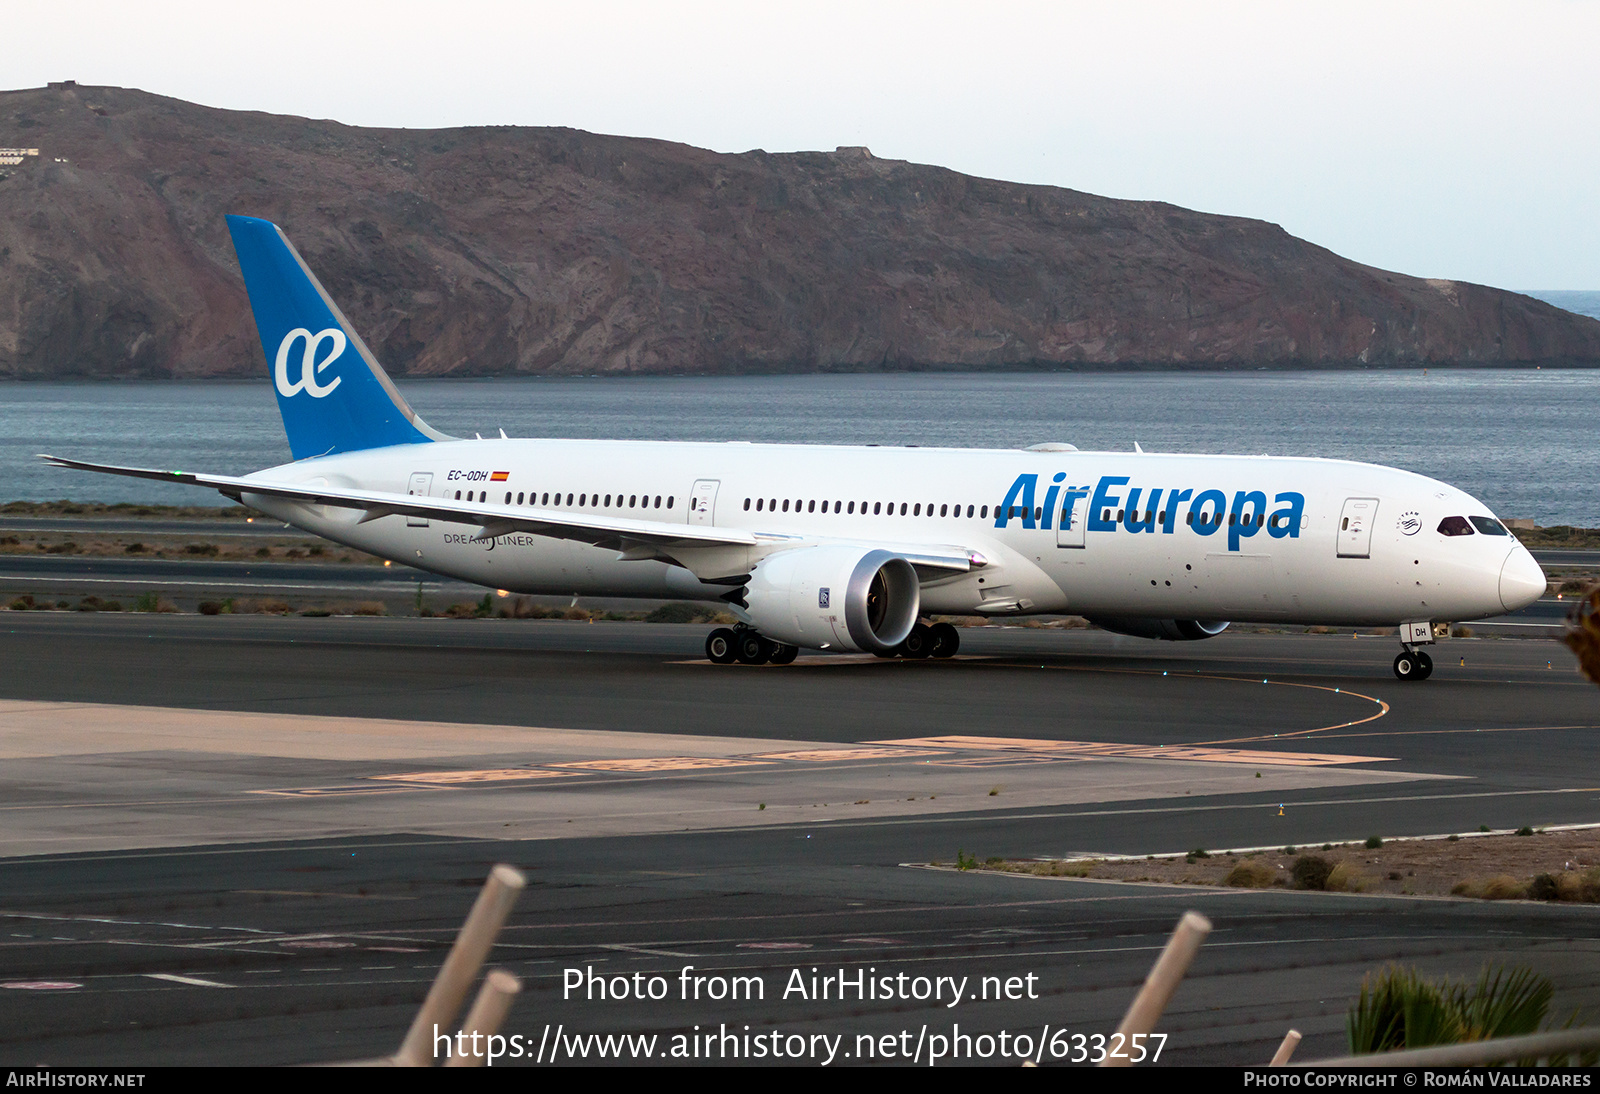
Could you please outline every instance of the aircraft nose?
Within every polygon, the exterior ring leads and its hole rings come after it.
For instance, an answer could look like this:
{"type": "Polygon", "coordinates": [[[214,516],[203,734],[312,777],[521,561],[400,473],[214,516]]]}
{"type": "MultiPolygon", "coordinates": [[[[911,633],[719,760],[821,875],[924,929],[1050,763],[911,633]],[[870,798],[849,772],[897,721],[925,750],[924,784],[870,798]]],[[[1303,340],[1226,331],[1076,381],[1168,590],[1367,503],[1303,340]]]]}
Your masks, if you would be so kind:
{"type": "Polygon", "coordinates": [[[1506,611],[1513,612],[1537,601],[1546,591],[1547,585],[1545,574],[1527,550],[1519,545],[1511,553],[1504,562],[1499,581],[1499,596],[1506,611]]]}

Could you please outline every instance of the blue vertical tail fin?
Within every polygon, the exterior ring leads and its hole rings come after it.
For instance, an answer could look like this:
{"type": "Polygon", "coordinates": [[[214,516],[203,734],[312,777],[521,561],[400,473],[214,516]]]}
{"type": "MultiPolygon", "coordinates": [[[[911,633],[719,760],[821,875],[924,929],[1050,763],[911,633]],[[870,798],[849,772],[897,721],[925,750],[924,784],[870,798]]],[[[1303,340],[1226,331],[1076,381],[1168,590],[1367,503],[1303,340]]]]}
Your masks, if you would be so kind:
{"type": "Polygon", "coordinates": [[[231,215],[227,219],[277,396],[294,460],[335,453],[451,439],[428,426],[412,410],[363,341],[278,226],[264,219],[231,215]]]}

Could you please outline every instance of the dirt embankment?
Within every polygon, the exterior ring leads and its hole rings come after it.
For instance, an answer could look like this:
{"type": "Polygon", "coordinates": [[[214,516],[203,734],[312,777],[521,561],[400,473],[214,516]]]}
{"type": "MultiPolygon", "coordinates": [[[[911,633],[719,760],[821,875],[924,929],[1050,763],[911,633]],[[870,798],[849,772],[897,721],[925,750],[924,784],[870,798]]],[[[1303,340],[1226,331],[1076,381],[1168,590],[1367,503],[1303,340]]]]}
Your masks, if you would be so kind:
{"type": "Polygon", "coordinates": [[[1328,844],[1253,852],[1209,851],[1197,848],[1186,854],[1133,859],[1033,860],[969,859],[963,865],[972,868],[1054,877],[1086,877],[1120,881],[1446,896],[1492,899],[1534,899],[1600,903],[1600,828],[1538,830],[1528,827],[1513,833],[1466,833],[1439,838],[1398,840],[1370,839],[1364,843],[1328,844]]]}

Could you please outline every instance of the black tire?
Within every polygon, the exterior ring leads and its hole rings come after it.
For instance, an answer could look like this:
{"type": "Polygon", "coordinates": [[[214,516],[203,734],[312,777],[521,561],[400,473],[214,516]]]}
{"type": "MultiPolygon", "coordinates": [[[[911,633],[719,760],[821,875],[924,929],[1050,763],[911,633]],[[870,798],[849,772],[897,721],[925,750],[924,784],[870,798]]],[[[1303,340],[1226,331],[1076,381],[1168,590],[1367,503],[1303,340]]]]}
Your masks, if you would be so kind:
{"type": "Polygon", "coordinates": [[[760,665],[766,663],[771,654],[771,644],[759,635],[750,630],[736,635],[734,646],[736,659],[742,664],[751,665],[760,665]]]}
{"type": "Polygon", "coordinates": [[[948,658],[954,656],[959,648],[960,641],[958,629],[949,623],[941,622],[935,624],[929,628],[931,643],[931,655],[935,658],[948,658]]]}
{"type": "Polygon", "coordinates": [[[1418,680],[1425,680],[1431,677],[1434,667],[1431,657],[1425,652],[1419,650],[1416,656],[1418,667],[1418,680]]]}
{"type": "Polygon", "coordinates": [[[1419,662],[1415,654],[1403,652],[1396,657],[1393,666],[1393,672],[1400,681],[1413,681],[1421,678],[1419,662]]]}
{"type": "Polygon", "coordinates": [[[770,663],[776,665],[786,665],[792,663],[798,655],[798,647],[780,643],[774,643],[772,652],[769,658],[770,663]]]}
{"type": "Polygon", "coordinates": [[[734,663],[735,657],[735,632],[726,628],[718,628],[711,632],[706,641],[706,653],[709,660],[716,664],[722,665],[734,663]]]}
{"type": "Polygon", "coordinates": [[[922,659],[928,657],[932,651],[932,642],[928,627],[918,622],[899,646],[901,656],[911,659],[922,659]]]}

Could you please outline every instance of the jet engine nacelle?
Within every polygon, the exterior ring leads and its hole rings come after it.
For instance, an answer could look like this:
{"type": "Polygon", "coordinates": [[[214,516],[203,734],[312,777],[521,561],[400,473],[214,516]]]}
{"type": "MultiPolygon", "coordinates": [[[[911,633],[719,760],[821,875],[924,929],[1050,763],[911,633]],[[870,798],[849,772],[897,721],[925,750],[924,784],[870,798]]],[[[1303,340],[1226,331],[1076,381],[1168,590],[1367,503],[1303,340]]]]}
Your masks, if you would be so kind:
{"type": "Polygon", "coordinates": [[[899,645],[915,626],[920,610],[920,585],[911,562],[886,550],[843,545],[792,549],[766,556],[755,567],[743,593],[748,615],[758,630],[768,638],[795,646],[884,653],[899,645]]]}
{"type": "Polygon", "coordinates": [[[1176,641],[1186,641],[1199,640],[1216,636],[1229,626],[1228,621],[1211,621],[1145,618],[1141,617],[1089,617],[1090,622],[1107,631],[1143,638],[1176,641]]]}

